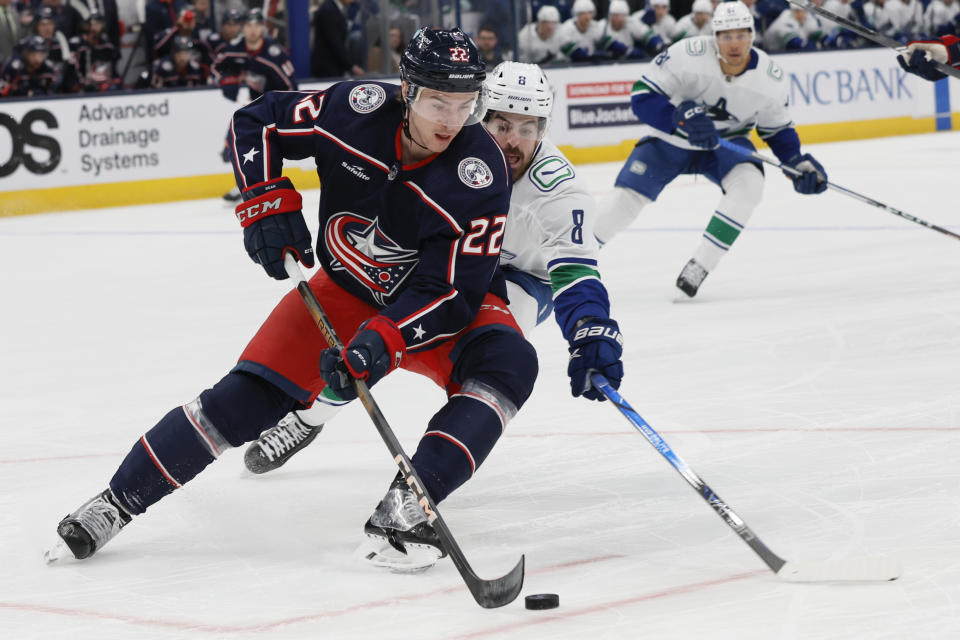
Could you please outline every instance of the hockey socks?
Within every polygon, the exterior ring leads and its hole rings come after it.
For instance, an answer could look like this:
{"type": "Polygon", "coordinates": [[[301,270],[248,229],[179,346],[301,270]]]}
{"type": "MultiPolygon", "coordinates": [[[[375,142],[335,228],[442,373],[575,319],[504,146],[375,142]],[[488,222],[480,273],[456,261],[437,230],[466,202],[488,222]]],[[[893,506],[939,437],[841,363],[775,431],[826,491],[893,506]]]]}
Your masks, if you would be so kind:
{"type": "Polygon", "coordinates": [[[296,401],[259,377],[241,373],[231,373],[190,403],[172,410],[137,441],[108,484],[120,505],[132,514],[141,514],[158,501],[193,478],[227,449],[256,439],[263,430],[274,425],[294,407],[296,401]]]}
{"type": "Polygon", "coordinates": [[[504,403],[510,404],[508,400],[497,398],[490,388],[480,383],[472,382],[464,387],[459,394],[452,396],[448,402],[431,420],[412,459],[413,465],[431,497],[438,503],[467,481],[486,458],[501,435],[506,423],[516,412],[516,408],[505,408],[504,403]]]}

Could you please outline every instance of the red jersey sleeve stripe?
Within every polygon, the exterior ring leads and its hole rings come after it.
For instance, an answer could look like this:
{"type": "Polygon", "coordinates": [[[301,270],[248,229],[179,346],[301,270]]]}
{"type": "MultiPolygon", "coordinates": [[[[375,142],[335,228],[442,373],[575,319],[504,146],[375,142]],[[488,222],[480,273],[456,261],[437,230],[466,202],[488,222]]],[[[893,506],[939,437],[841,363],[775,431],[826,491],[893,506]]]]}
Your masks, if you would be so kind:
{"type": "Polygon", "coordinates": [[[405,181],[404,184],[414,191],[427,205],[443,217],[446,221],[454,230],[459,235],[463,235],[464,231],[454,218],[424,192],[422,188],[410,181],[405,181]]]}

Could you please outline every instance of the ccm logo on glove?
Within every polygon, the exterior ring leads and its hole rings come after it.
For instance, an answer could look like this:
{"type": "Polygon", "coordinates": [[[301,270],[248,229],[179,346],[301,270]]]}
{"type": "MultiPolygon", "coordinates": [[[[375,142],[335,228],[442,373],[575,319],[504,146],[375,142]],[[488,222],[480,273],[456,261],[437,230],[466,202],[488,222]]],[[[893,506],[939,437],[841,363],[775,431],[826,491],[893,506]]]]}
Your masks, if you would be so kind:
{"type": "Polygon", "coordinates": [[[271,211],[275,213],[280,213],[280,207],[283,201],[283,197],[277,197],[275,200],[269,201],[254,202],[248,205],[243,204],[238,206],[236,210],[236,215],[242,226],[245,227],[252,223],[254,218],[261,214],[269,214],[271,211]]]}
{"type": "Polygon", "coordinates": [[[594,325],[590,326],[585,326],[579,329],[573,337],[573,341],[578,341],[588,337],[595,337],[600,336],[614,340],[620,345],[623,346],[623,338],[621,334],[618,330],[611,327],[607,327],[600,325],[594,325]]]}

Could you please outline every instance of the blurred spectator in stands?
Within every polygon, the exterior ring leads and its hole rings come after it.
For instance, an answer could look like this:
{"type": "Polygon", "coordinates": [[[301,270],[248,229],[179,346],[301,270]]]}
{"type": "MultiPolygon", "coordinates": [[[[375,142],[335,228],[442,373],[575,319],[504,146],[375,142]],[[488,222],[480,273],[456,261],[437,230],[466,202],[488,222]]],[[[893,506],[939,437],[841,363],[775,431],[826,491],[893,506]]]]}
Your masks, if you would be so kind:
{"type": "Polygon", "coordinates": [[[932,0],[929,5],[924,16],[925,20],[925,29],[927,34],[934,37],[940,37],[946,35],[952,35],[957,33],[957,26],[956,22],[957,18],[960,13],[960,3],[956,0],[932,0]]]}
{"type": "Polygon", "coordinates": [[[615,59],[647,59],[660,52],[664,47],[663,39],[656,35],[651,27],[640,20],[630,17],[630,10],[626,0],[612,0],[609,6],[607,19],[598,21],[602,35],[600,43],[600,47],[615,59]]]}
{"type": "Polygon", "coordinates": [[[572,61],[577,62],[589,61],[595,54],[597,44],[602,36],[600,26],[594,20],[596,10],[592,0],[576,0],[572,8],[573,16],[560,26],[561,52],[572,61]]]}
{"type": "Polygon", "coordinates": [[[826,36],[816,16],[809,14],[804,8],[793,6],[784,10],[781,14],[768,28],[763,38],[764,49],[769,52],[815,50],[821,47],[822,42],[826,36]]]}
{"type": "MultiPolygon", "coordinates": [[[[55,9],[49,6],[42,6],[35,12],[32,24],[33,35],[37,35],[43,38],[47,45],[48,52],[47,59],[56,64],[73,61],[72,51],[67,37],[61,32],[57,30],[55,20],[56,16],[55,9]]],[[[24,38],[23,43],[27,42],[28,38],[24,38]]]]}
{"type": "Polygon", "coordinates": [[[672,41],[671,36],[676,27],[676,20],[670,13],[670,0],[650,0],[648,8],[639,10],[632,15],[651,27],[656,35],[662,39],[665,45],[669,45],[672,41]]]}
{"type": "Polygon", "coordinates": [[[76,75],[72,65],[68,63],[59,67],[47,59],[48,51],[47,43],[42,37],[34,35],[29,37],[23,45],[20,54],[9,59],[0,70],[0,96],[5,97],[36,96],[75,92],[77,88],[76,75]]]}
{"type": "Polygon", "coordinates": [[[537,13],[535,22],[530,22],[521,29],[518,38],[518,61],[537,64],[541,65],[565,61],[565,57],[560,51],[561,43],[558,29],[560,18],[559,10],[554,6],[542,5],[537,13]]]}
{"type": "MultiPolygon", "coordinates": [[[[394,26],[389,29],[389,45],[387,49],[387,54],[390,59],[390,63],[388,73],[399,73],[399,63],[407,41],[399,27],[394,26]]],[[[380,73],[384,72],[383,65],[383,50],[378,41],[376,45],[369,50],[368,58],[367,71],[373,73],[380,73]]]]}
{"type": "Polygon", "coordinates": [[[263,14],[260,9],[250,9],[246,15],[242,30],[243,37],[225,47],[213,67],[214,79],[221,87],[225,96],[231,100],[236,100],[240,86],[248,86],[251,101],[269,90],[297,90],[297,82],[294,76],[294,67],[282,47],[266,35],[263,14]]]}
{"type": "Polygon", "coordinates": [[[71,39],[70,44],[73,55],[81,90],[89,92],[101,92],[119,88],[120,80],[116,66],[119,55],[118,50],[108,38],[105,32],[106,21],[102,14],[92,12],[85,21],[86,31],[83,35],[71,39]]]}
{"type": "Polygon", "coordinates": [[[474,39],[478,49],[480,60],[485,64],[488,71],[490,71],[504,60],[504,56],[498,44],[498,37],[496,29],[488,23],[479,28],[474,39]]]}
{"type": "Polygon", "coordinates": [[[311,75],[318,78],[339,77],[346,75],[363,76],[365,71],[359,66],[358,61],[352,58],[348,49],[348,37],[350,33],[347,12],[355,0],[324,0],[313,17],[313,46],[311,60],[311,75]]]}
{"type": "Polygon", "coordinates": [[[896,39],[904,44],[923,35],[924,29],[923,6],[920,0],[888,0],[886,4],[886,10],[891,19],[892,25],[896,39]]]}
{"type": "Polygon", "coordinates": [[[226,46],[240,34],[242,25],[244,21],[244,13],[238,9],[229,9],[223,15],[219,32],[212,32],[205,38],[204,43],[207,50],[206,54],[211,60],[216,60],[226,46]]]}
{"type": "Polygon", "coordinates": [[[20,13],[13,4],[12,0],[0,0],[0,61],[4,61],[12,56],[15,47],[19,41],[23,32],[21,26],[20,13]]]}
{"type": "Polygon", "coordinates": [[[74,33],[71,37],[82,35],[91,14],[98,14],[102,17],[103,32],[118,51],[120,44],[120,29],[117,0],[63,0],[64,5],[67,5],[76,12],[80,20],[79,26],[80,32],[74,33]]]}
{"type": "Polygon", "coordinates": [[[29,4],[33,9],[33,13],[42,8],[49,7],[52,12],[52,17],[55,23],[56,30],[64,34],[68,39],[80,34],[83,22],[83,17],[77,9],[64,0],[41,0],[41,3],[34,0],[29,4]]]}
{"type": "MultiPolygon", "coordinates": [[[[507,52],[515,49],[514,34],[513,35],[514,21],[511,11],[515,5],[509,0],[484,0],[485,8],[481,24],[494,31],[498,44],[498,49],[507,52]]],[[[516,0],[522,6],[523,0],[516,0]]],[[[511,56],[503,56],[507,59],[511,56]]],[[[479,36],[479,29],[476,35],[479,36]]]]}
{"type": "Polygon", "coordinates": [[[158,38],[176,24],[179,15],[186,4],[185,0],[146,0],[145,8],[145,19],[142,26],[146,34],[148,48],[153,56],[153,46],[158,38]]]}
{"type": "Polygon", "coordinates": [[[196,44],[192,38],[183,36],[175,36],[171,44],[171,54],[160,58],[153,63],[151,70],[142,72],[136,84],[136,89],[205,86],[208,82],[208,75],[206,69],[195,60],[196,50],[196,44]]]}
{"type": "Polygon", "coordinates": [[[180,12],[174,25],[159,35],[154,42],[153,50],[154,59],[158,59],[169,54],[173,38],[178,35],[191,38],[194,42],[196,52],[200,52],[203,45],[197,34],[196,25],[197,27],[196,14],[191,6],[186,5],[180,12]]]}
{"type": "Polygon", "coordinates": [[[213,22],[213,16],[210,9],[210,0],[192,0],[193,8],[195,15],[195,28],[194,35],[198,38],[201,43],[205,42],[211,33],[214,33],[213,22]]]}
{"type": "Polygon", "coordinates": [[[671,40],[675,42],[684,38],[703,35],[713,35],[711,20],[714,8],[711,0],[694,0],[690,13],[684,16],[679,19],[671,36],[671,40]]]}

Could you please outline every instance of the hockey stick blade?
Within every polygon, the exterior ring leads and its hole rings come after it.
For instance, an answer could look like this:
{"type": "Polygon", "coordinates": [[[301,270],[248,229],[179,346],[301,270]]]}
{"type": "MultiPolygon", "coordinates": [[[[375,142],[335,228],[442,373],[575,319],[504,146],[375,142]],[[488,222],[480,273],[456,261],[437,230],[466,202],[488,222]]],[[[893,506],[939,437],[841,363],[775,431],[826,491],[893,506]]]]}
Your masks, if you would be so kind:
{"type": "Polygon", "coordinates": [[[844,560],[796,563],[785,560],[769,549],[735,511],[712,490],[670,447],[654,429],[638,414],[600,373],[592,373],[591,382],[634,426],[648,441],[763,561],[780,578],[789,582],[868,581],[888,581],[897,579],[902,572],[899,562],[882,558],[860,558],[844,560]]]}
{"type": "MultiPolygon", "coordinates": [[[[500,578],[489,580],[479,578],[470,565],[437,508],[436,504],[426,491],[422,482],[364,381],[353,380],[358,397],[365,408],[398,467],[404,480],[415,495],[420,505],[437,534],[444,549],[451,559],[477,603],[484,608],[496,608],[510,603],[518,596],[523,586],[525,562],[524,555],[511,571],[500,578]]],[[[295,258],[289,252],[284,255],[284,266],[288,276],[296,283],[296,289],[329,346],[343,350],[343,345],[336,333],[332,324],[309,285],[295,258]]]]}
{"type": "Polygon", "coordinates": [[[875,557],[864,557],[833,560],[802,562],[787,561],[777,573],[778,577],[787,582],[872,582],[897,580],[903,573],[902,565],[895,559],[875,557]]]}

